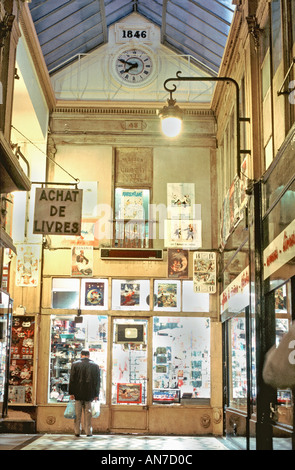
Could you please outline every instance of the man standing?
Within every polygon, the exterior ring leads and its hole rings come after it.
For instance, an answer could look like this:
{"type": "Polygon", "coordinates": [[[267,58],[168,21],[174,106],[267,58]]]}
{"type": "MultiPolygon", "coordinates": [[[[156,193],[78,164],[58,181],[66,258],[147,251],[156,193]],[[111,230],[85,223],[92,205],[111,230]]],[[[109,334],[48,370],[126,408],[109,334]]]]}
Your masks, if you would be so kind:
{"type": "Polygon", "coordinates": [[[81,424],[82,408],[84,411],[84,430],[87,436],[92,436],[92,431],[91,420],[92,416],[91,409],[91,402],[98,399],[100,388],[100,371],[99,366],[89,359],[89,351],[85,350],[81,350],[81,358],[73,363],[71,368],[69,390],[70,398],[75,401],[76,417],[74,421],[74,428],[75,436],[79,436],[81,431],[81,424]]]}

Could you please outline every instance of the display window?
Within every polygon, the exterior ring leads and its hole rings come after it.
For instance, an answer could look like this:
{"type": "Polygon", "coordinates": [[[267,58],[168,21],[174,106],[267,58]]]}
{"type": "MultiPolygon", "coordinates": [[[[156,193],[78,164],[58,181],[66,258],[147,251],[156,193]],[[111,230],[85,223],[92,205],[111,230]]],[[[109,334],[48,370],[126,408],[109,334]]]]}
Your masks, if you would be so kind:
{"type": "Polygon", "coordinates": [[[115,188],[115,246],[124,247],[129,247],[144,248],[149,246],[150,231],[149,222],[149,215],[150,193],[150,189],[122,188],[115,188]]]}
{"type": "Polygon", "coordinates": [[[229,380],[229,404],[231,407],[245,411],[247,408],[247,387],[246,346],[246,322],[245,313],[243,312],[228,321],[230,343],[229,346],[229,369],[230,373],[229,380]]]}
{"type": "Polygon", "coordinates": [[[49,403],[65,402],[69,401],[69,382],[71,366],[74,361],[80,358],[82,349],[88,349],[90,352],[90,358],[99,365],[100,369],[101,384],[100,395],[100,402],[105,404],[106,394],[106,377],[107,355],[107,316],[101,315],[85,315],[78,317],[68,315],[64,316],[60,315],[56,315],[51,317],[51,343],[50,366],[49,394],[48,399],[49,403]]]}
{"type": "Polygon", "coordinates": [[[7,340],[7,318],[6,318],[2,315],[0,315],[0,403],[3,403],[4,399],[5,388],[6,376],[6,362],[7,340]]]}
{"type": "Polygon", "coordinates": [[[144,319],[126,318],[113,319],[113,326],[112,371],[112,404],[145,405],[147,401],[147,330],[148,320],[144,319]]]}
{"type": "Polygon", "coordinates": [[[14,316],[12,326],[12,335],[10,361],[9,374],[9,387],[8,402],[11,404],[32,404],[34,401],[34,361],[35,339],[35,316],[14,316]]]}
{"type": "Polygon", "coordinates": [[[57,309],[79,309],[79,301],[80,281],[79,279],[65,278],[52,278],[52,308],[57,309]]]}
{"type": "MultiPolygon", "coordinates": [[[[274,296],[275,302],[275,314],[276,336],[276,346],[278,346],[282,338],[289,330],[291,322],[291,283],[289,282],[275,290],[274,296]]],[[[283,390],[279,389],[277,391],[277,404],[275,418],[278,423],[293,426],[293,397],[291,388],[283,390]]]]}
{"type": "Polygon", "coordinates": [[[8,395],[9,367],[9,351],[11,338],[12,316],[12,302],[8,294],[0,290],[0,416],[4,417],[7,415],[8,395]]]}
{"type": "Polygon", "coordinates": [[[207,318],[157,317],[153,318],[153,403],[163,404],[182,403],[196,403],[198,399],[210,399],[210,320],[207,318]]]}
{"type": "Polygon", "coordinates": [[[108,307],[108,279],[89,278],[85,279],[61,278],[52,278],[52,308],[57,309],[76,309],[80,308],[84,310],[106,310],[108,307]]]}
{"type": "Polygon", "coordinates": [[[186,281],[182,281],[182,312],[210,312],[210,306],[209,302],[210,298],[210,293],[200,293],[194,291],[194,282],[189,280],[184,280],[186,281]]]}

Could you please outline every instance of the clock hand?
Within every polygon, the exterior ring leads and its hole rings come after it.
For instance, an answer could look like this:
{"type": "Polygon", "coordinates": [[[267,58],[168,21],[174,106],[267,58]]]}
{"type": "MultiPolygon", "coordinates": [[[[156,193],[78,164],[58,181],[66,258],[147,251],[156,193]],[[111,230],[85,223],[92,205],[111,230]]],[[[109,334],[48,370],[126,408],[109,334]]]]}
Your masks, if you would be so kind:
{"type": "Polygon", "coordinates": [[[132,68],[137,68],[138,67],[138,63],[135,63],[131,64],[129,68],[125,70],[125,72],[129,72],[132,68]]]}
{"type": "Polygon", "coordinates": [[[123,59],[119,59],[119,61],[125,64],[130,65],[131,65],[130,62],[127,61],[123,59]]]}

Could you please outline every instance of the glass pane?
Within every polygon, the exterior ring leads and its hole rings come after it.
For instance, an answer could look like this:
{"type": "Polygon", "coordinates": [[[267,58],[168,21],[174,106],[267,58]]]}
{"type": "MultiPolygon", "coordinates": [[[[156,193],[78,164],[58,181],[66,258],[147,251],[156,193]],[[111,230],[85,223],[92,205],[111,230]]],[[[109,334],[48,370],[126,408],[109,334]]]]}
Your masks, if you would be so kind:
{"type": "Polygon", "coordinates": [[[79,309],[79,299],[80,281],[79,279],[63,278],[54,278],[52,281],[52,308],[56,308],[79,309]]]}
{"type": "Polygon", "coordinates": [[[153,327],[153,403],[196,403],[198,399],[204,398],[209,400],[210,396],[210,320],[206,318],[155,317],[153,327]]]}
{"type": "Polygon", "coordinates": [[[116,221],[115,226],[115,246],[134,248],[143,248],[149,246],[149,215],[150,193],[149,189],[139,189],[115,188],[115,217],[116,221]]]}
{"type": "Polygon", "coordinates": [[[182,289],[182,312],[209,312],[209,294],[205,293],[198,293],[194,292],[194,288],[193,281],[183,281],[182,289]]]}
{"type": "MultiPolygon", "coordinates": [[[[289,283],[282,286],[275,291],[275,305],[276,327],[276,345],[278,346],[282,338],[288,331],[291,323],[290,304],[288,300],[288,291],[290,288],[290,283],[289,283]]],[[[277,390],[277,410],[276,417],[278,423],[293,426],[293,405],[292,392],[290,388],[285,390],[277,390]]]]}
{"type": "Polygon", "coordinates": [[[90,351],[90,358],[99,365],[100,369],[101,384],[100,393],[100,401],[105,404],[106,390],[107,341],[107,316],[86,315],[80,316],[81,323],[75,322],[75,316],[52,316],[51,331],[50,379],[49,390],[49,403],[65,402],[69,400],[69,396],[68,391],[71,366],[74,361],[80,358],[81,350],[85,348],[90,351]]]}
{"type": "Polygon", "coordinates": [[[35,325],[35,317],[31,316],[14,316],[12,326],[12,340],[10,361],[9,384],[9,390],[8,399],[9,403],[25,403],[29,404],[34,402],[33,391],[34,367],[34,347],[35,325]]]}
{"type": "MultiPolygon", "coordinates": [[[[5,387],[6,377],[6,371],[7,373],[6,367],[7,345],[7,324],[8,320],[6,315],[1,314],[0,317],[0,403],[2,404],[4,400],[5,387]]],[[[0,405],[0,409],[1,411],[1,407],[0,405]]]]}
{"type": "Polygon", "coordinates": [[[126,404],[131,405],[142,404],[146,404],[147,392],[147,320],[126,318],[122,319],[114,319],[113,324],[113,354],[112,385],[112,404],[126,404]]]}
{"type": "Polygon", "coordinates": [[[229,380],[230,385],[229,402],[230,406],[246,411],[247,407],[247,380],[246,357],[246,330],[245,313],[241,313],[240,315],[231,319],[229,323],[230,332],[229,337],[231,341],[230,347],[229,370],[230,375],[229,380]]]}

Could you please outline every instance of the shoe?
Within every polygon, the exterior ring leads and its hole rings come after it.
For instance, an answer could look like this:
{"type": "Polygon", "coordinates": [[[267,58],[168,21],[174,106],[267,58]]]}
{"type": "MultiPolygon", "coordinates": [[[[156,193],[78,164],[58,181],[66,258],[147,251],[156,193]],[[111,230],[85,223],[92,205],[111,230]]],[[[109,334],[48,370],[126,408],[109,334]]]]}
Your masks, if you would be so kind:
{"type": "Polygon", "coordinates": [[[92,437],[93,435],[94,434],[91,434],[87,435],[87,437],[92,437]]]}
{"type": "Polygon", "coordinates": [[[75,434],[75,437],[80,437],[80,434],[75,434]]]}

